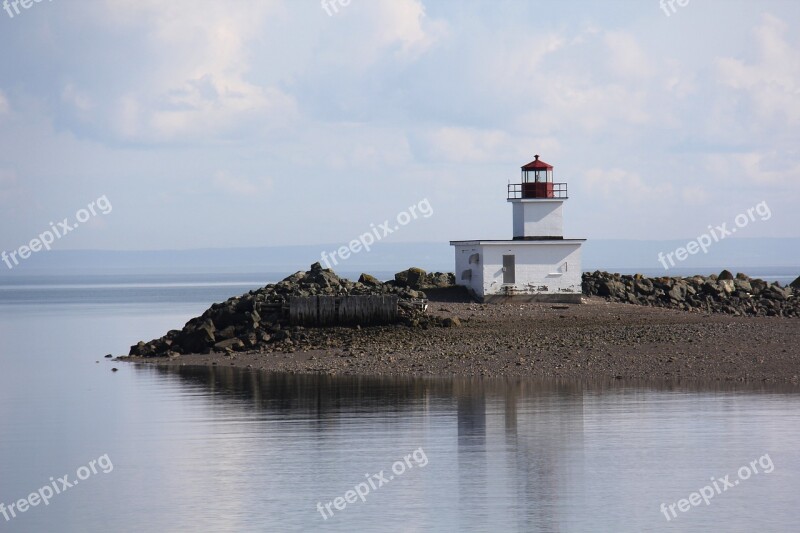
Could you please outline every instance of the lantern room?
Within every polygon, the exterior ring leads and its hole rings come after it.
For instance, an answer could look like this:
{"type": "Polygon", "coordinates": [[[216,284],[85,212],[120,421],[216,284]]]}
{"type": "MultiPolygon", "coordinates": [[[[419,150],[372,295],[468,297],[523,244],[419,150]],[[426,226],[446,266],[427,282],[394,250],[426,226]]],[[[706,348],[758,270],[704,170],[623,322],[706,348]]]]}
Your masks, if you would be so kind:
{"type": "Polygon", "coordinates": [[[553,166],[539,159],[540,155],[535,155],[535,160],[521,167],[521,183],[517,184],[509,184],[509,199],[529,199],[566,198],[566,183],[554,183],[553,176],[553,166]]]}

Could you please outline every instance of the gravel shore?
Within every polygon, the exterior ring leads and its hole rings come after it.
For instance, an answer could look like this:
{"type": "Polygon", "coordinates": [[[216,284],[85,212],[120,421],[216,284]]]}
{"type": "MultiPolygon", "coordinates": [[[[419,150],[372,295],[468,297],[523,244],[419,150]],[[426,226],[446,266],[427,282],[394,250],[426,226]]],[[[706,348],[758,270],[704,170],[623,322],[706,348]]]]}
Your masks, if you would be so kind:
{"type": "Polygon", "coordinates": [[[777,317],[741,317],[666,309],[611,302],[592,296],[581,305],[525,304],[490,305],[462,302],[430,302],[428,314],[446,318],[457,318],[456,327],[413,328],[398,326],[362,328],[303,328],[294,347],[283,353],[242,352],[183,355],[171,358],[126,357],[121,360],[145,364],[174,366],[187,365],[203,366],[220,365],[293,373],[319,373],[331,375],[506,376],[560,378],[595,378],[771,382],[800,383],[800,320],[777,317]]]}

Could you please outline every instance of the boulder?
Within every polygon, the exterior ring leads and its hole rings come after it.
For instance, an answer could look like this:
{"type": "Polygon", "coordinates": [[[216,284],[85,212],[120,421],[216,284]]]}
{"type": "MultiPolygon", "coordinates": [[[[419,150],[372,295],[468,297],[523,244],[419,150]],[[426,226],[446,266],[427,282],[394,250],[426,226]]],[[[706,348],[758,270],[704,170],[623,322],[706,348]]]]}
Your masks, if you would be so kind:
{"type": "Polygon", "coordinates": [[[401,287],[406,287],[414,289],[421,289],[424,282],[425,282],[427,275],[425,271],[419,268],[413,267],[395,274],[395,283],[401,287]]]}
{"type": "Polygon", "coordinates": [[[791,295],[791,288],[784,289],[777,285],[770,285],[766,290],[762,292],[762,297],[772,300],[783,301],[788,299],[791,295]]]}
{"type": "Polygon", "coordinates": [[[435,272],[427,275],[423,283],[421,288],[425,289],[428,288],[446,288],[455,286],[455,275],[452,273],[447,273],[435,272]]]}
{"type": "Polygon", "coordinates": [[[222,351],[231,350],[238,351],[244,349],[245,344],[242,340],[237,338],[233,338],[219,342],[214,344],[214,349],[217,351],[222,351]]]}
{"type": "Polygon", "coordinates": [[[382,285],[382,284],[378,279],[373,276],[368,274],[362,273],[359,278],[358,282],[368,286],[375,287],[382,285]]]}
{"type": "Polygon", "coordinates": [[[653,294],[654,290],[653,282],[649,278],[641,278],[636,279],[634,283],[634,290],[638,293],[648,295],[653,294]]]}
{"type": "Polygon", "coordinates": [[[796,290],[800,290],[800,277],[799,277],[793,281],[789,286],[794,289],[796,290]]]}
{"type": "Polygon", "coordinates": [[[737,290],[742,291],[749,293],[753,291],[751,283],[748,280],[740,278],[738,277],[734,280],[734,284],[737,290]]]}
{"type": "Polygon", "coordinates": [[[684,282],[679,282],[674,285],[671,290],[667,293],[670,299],[676,302],[681,302],[685,300],[687,293],[687,286],[684,282]]]}
{"type": "Polygon", "coordinates": [[[601,280],[598,285],[598,295],[602,296],[618,298],[624,296],[625,288],[624,284],[618,281],[612,279],[610,280],[601,280]]]}
{"type": "Polygon", "coordinates": [[[718,275],[717,279],[720,280],[733,280],[735,279],[733,275],[728,269],[724,270],[718,275]]]}
{"type": "Polygon", "coordinates": [[[768,283],[762,280],[758,279],[751,279],[750,282],[753,294],[759,294],[765,290],[769,285],[768,283]]]}
{"type": "Polygon", "coordinates": [[[185,332],[178,344],[185,350],[198,353],[205,352],[208,347],[216,342],[215,334],[216,330],[212,321],[207,319],[199,327],[192,331],[185,332]]]}
{"type": "Polygon", "coordinates": [[[733,278],[729,279],[725,279],[719,278],[717,282],[721,289],[724,294],[728,295],[732,293],[736,290],[735,283],[733,278]]]}

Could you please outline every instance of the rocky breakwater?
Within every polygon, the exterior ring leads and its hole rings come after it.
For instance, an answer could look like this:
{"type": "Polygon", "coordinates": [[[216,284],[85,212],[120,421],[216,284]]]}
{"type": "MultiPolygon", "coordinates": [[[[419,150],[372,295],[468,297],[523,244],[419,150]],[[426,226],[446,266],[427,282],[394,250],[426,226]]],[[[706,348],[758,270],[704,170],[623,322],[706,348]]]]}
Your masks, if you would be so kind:
{"type": "Polygon", "coordinates": [[[769,316],[800,317],[800,277],[788,286],[752,278],[740,273],[735,276],[726,270],[718,275],[705,276],[649,278],[638,274],[631,276],[603,272],[583,273],[583,293],[590,296],[599,296],[615,301],[648,306],[673,308],[691,311],[728,314],[738,316],[769,316]]]}
{"type": "Polygon", "coordinates": [[[308,272],[299,271],[281,281],[213,305],[200,316],[192,319],[180,330],[169,331],[164,337],[147,342],[141,342],[131,347],[129,355],[143,357],[170,357],[195,353],[259,351],[264,352],[286,352],[301,349],[324,348],[334,343],[337,328],[307,328],[291,325],[286,311],[291,297],[396,295],[399,299],[397,325],[409,327],[449,326],[442,319],[426,315],[419,301],[427,298],[422,287],[440,287],[450,283],[452,274],[428,274],[421,269],[413,268],[397,274],[394,279],[384,283],[369,274],[362,274],[357,282],[338,277],[333,271],[315,263],[308,272]]]}

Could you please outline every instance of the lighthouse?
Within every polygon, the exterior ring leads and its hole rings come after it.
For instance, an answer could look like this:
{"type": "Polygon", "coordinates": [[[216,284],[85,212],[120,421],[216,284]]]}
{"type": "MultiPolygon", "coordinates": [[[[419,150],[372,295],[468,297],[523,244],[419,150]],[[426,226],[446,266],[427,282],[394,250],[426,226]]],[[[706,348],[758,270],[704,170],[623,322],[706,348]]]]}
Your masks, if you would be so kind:
{"type": "Polygon", "coordinates": [[[538,302],[580,303],[582,274],[581,263],[581,247],[586,239],[565,239],[563,235],[563,207],[568,198],[567,183],[554,183],[554,167],[543,161],[536,155],[533,161],[521,167],[520,183],[508,184],[507,200],[512,206],[513,238],[509,240],[466,240],[449,242],[455,249],[455,265],[456,283],[465,287],[481,302],[491,303],[508,302],[538,302]]]}

